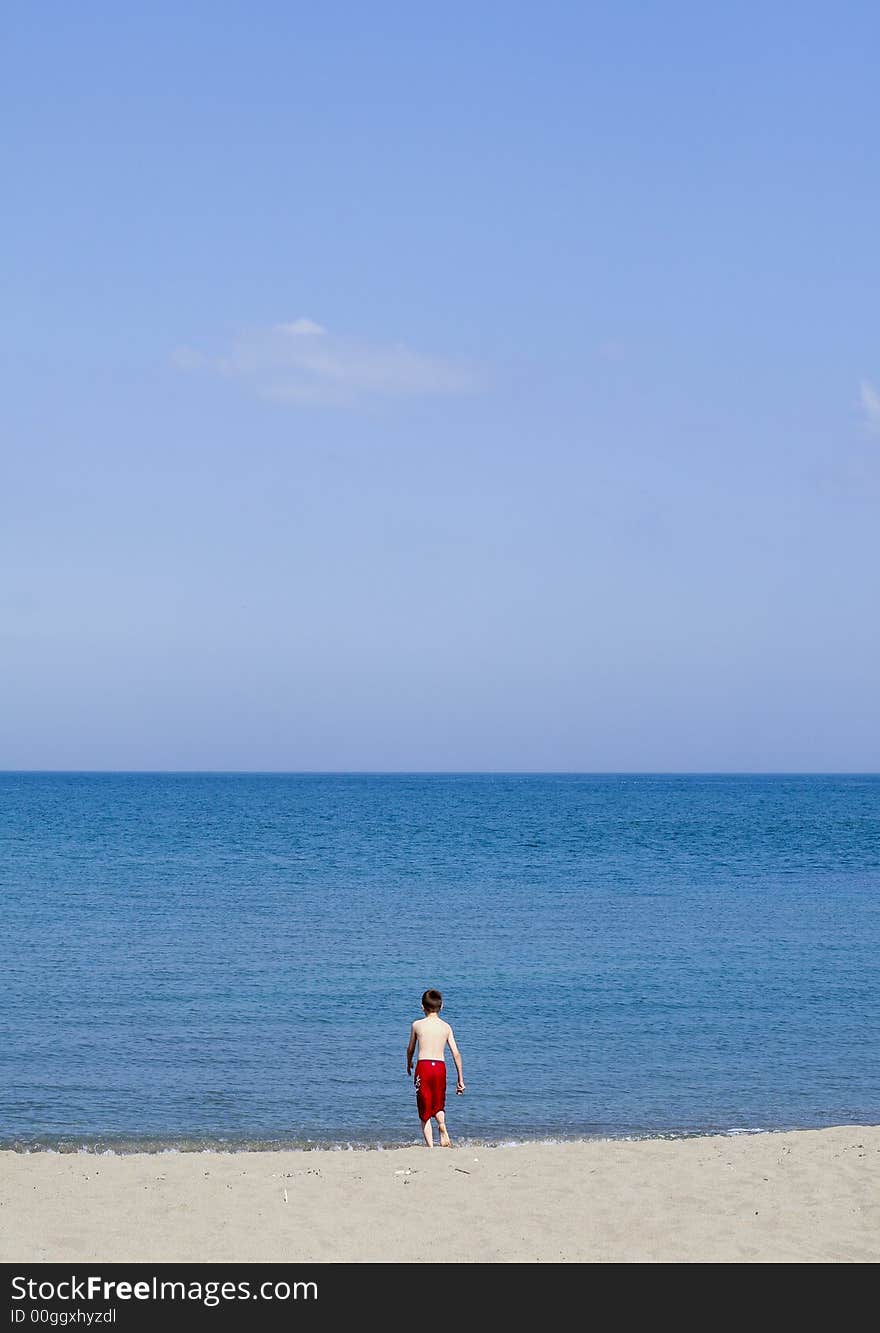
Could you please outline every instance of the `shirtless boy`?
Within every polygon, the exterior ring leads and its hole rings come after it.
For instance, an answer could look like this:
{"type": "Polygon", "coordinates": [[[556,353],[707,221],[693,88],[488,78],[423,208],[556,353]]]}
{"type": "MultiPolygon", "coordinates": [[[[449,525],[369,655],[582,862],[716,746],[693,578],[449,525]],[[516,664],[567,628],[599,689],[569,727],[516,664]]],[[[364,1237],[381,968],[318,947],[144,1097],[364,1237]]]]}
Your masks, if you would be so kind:
{"type": "Polygon", "coordinates": [[[446,1080],[445,1048],[448,1043],[457,1071],[457,1095],[463,1094],[465,1090],[461,1057],[450,1025],[440,1018],[442,994],[433,988],[424,992],[421,1002],[425,1017],[412,1023],[410,1038],[407,1048],[407,1075],[411,1075],[414,1053],[418,1043],[418,1060],[415,1071],[415,1083],[418,1111],[426,1146],[430,1148],[434,1147],[432,1118],[438,1120],[440,1147],[452,1147],[445,1120],[445,1102],[446,1080]]]}

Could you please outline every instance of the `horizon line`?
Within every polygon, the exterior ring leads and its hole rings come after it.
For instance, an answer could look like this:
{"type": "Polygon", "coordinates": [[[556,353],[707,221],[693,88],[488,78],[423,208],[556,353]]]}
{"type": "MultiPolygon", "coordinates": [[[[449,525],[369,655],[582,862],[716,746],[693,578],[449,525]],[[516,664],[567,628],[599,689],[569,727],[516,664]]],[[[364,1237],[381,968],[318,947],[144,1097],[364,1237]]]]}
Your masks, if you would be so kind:
{"type": "Polygon", "coordinates": [[[0,768],[0,776],[88,776],[334,776],[419,777],[444,776],[631,777],[879,777],[880,769],[804,769],[698,769],[401,769],[248,769],[74,768],[0,768]]]}

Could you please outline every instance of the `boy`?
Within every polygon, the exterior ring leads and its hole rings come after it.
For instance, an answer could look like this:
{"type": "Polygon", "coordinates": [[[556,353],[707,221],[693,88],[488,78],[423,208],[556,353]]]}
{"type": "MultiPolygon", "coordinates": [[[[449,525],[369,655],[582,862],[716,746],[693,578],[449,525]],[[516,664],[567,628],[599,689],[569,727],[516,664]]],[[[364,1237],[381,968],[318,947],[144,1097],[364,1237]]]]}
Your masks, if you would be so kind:
{"type": "Polygon", "coordinates": [[[425,1018],[413,1021],[407,1051],[407,1076],[411,1075],[414,1052],[418,1042],[418,1059],[415,1072],[415,1083],[418,1111],[426,1147],[434,1148],[432,1118],[437,1119],[441,1147],[448,1148],[452,1147],[445,1120],[445,1102],[446,1080],[445,1047],[448,1042],[456,1067],[458,1078],[456,1091],[459,1096],[465,1092],[461,1057],[450,1025],[439,1017],[443,1001],[441,993],[436,988],[424,991],[421,1002],[425,1018]]]}

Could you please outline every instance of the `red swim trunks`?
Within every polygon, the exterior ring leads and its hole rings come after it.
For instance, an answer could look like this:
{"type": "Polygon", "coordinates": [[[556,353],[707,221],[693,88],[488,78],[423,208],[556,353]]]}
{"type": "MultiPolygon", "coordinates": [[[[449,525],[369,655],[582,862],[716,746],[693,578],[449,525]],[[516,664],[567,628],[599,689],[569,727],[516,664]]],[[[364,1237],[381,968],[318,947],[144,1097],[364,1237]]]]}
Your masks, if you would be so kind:
{"type": "Polygon", "coordinates": [[[446,1073],[445,1060],[418,1060],[415,1072],[415,1086],[418,1112],[420,1120],[424,1122],[445,1109],[446,1073]]]}

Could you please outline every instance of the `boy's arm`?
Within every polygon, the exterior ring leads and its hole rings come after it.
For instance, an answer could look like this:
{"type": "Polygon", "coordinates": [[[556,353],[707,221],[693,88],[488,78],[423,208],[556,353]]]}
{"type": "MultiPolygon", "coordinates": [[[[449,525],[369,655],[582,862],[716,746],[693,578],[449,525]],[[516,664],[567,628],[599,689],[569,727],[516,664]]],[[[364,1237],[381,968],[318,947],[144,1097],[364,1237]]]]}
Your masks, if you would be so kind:
{"type": "Polygon", "coordinates": [[[447,1038],[456,1068],[458,1078],[456,1090],[457,1094],[462,1094],[465,1090],[465,1086],[463,1078],[463,1069],[461,1056],[455,1040],[452,1028],[450,1025],[447,1038]]]}
{"type": "Polygon", "coordinates": [[[415,1022],[413,1022],[412,1026],[406,1054],[407,1058],[407,1075],[411,1075],[413,1055],[415,1051],[417,1036],[415,1022]]]}

